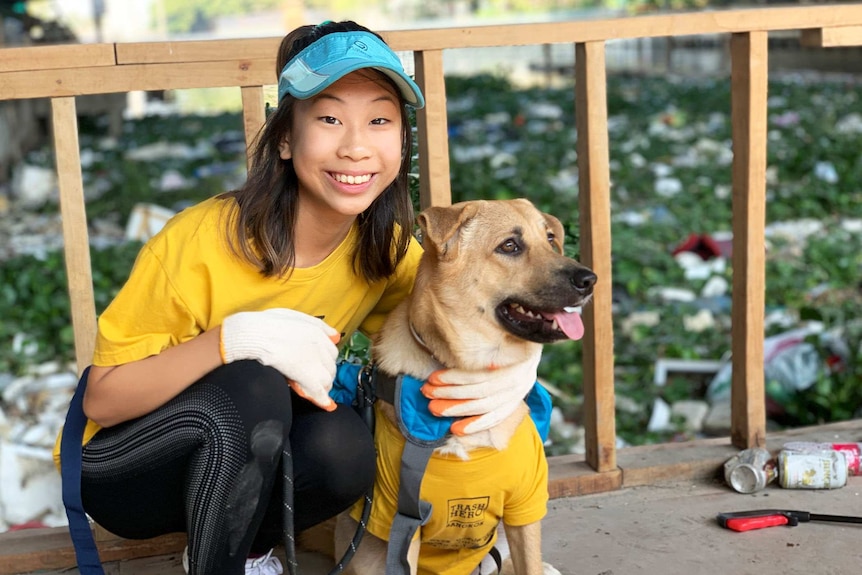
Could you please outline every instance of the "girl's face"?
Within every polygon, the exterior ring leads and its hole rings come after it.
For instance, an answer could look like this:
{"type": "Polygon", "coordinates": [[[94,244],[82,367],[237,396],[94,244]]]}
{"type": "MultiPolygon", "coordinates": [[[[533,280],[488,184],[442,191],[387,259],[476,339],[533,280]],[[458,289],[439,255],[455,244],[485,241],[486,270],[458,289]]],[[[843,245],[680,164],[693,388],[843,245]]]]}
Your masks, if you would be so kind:
{"type": "Polygon", "coordinates": [[[352,219],[365,210],[396,179],[401,165],[402,141],[401,108],[397,92],[373,70],[359,70],[344,77],[314,97],[296,102],[290,133],[280,147],[281,159],[291,159],[298,178],[300,210],[316,217],[318,221],[352,219]]]}

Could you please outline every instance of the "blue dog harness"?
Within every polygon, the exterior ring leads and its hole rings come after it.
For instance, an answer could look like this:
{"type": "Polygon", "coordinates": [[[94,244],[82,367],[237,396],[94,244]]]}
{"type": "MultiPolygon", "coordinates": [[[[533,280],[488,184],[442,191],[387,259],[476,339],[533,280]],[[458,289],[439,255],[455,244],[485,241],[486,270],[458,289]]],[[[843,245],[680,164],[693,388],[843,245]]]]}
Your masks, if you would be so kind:
{"type": "MultiPolygon", "coordinates": [[[[336,403],[355,406],[356,399],[357,383],[362,378],[373,380],[375,395],[388,401],[400,408],[400,417],[403,421],[405,435],[413,436],[420,442],[435,442],[448,437],[450,426],[459,418],[433,415],[428,408],[430,401],[419,391],[425,381],[403,374],[393,378],[376,371],[376,367],[364,366],[357,363],[343,362],[338,365],[335,382],[329,394],[336,403]],[[387,392],[387,388],[394,391],[394,382],[399,379],[407,393],[401,395],[402,402],[396,405],[394,401],[394,393],[387,392]]],[[[537,381],[525,399],[530,411],[530,415],[543,442],[547,440],[549,434],[552,402],[549,392],[537,381]]]]}

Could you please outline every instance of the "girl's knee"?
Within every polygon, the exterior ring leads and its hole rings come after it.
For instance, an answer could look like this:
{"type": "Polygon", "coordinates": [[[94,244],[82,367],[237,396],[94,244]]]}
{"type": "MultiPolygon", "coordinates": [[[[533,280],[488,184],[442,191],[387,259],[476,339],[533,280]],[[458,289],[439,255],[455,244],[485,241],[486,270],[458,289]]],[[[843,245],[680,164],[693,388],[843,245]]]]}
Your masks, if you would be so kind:
{"type": "Polygon", "coordinates": [[[329,413],[321,413],[320,417],[305,418],[301,427],[292,431],[291,440],[295,452],[300,451],[303,462],[303,472],[308,474],[306,484],[317,484],[323,490],[335,496],[343,496],[345,500],[352,501],[361,496],[373,484],[376,471],[376,452],[370,430],[350,408],[341,405],[336,411],[329,413]]]}

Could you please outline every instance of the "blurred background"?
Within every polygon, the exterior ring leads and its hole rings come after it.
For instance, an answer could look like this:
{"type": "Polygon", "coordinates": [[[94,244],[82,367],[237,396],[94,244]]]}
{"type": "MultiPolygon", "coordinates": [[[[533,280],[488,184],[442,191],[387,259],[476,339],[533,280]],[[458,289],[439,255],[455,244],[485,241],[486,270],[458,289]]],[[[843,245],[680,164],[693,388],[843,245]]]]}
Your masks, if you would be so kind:
{"type": "MultiPolygon", "coordinates": [[[[726,35],[608,41],[606,48],[611,168],[616,411],[620,447],[729,434],[731,230],[730,60],[726,35]]],[[[769,34],[767,261],[765,368],[769,428],[780,429],[862,417],[862,135],[862,49],[855,47],[820,49],[801,47],[797,32],[769,34]]],[[[49,101],[0,102],[0,530],[66,523],[50,453],[76,381],[49,118],[49,101]]],[[[140,246],[174,214],[194,202],[241,185],[245,178],[245,148],[238,88],[78,97],[81,155],[90,236],[97,312],[103,310],[124,281],[140,246]]],[[[395,0],[0,0],[0,49],[40,45],[282,36],[296,25],[351,18],[377,31],[598,19],[685,11],[818,4],[689,0],[395,0]]],[[[578,256],[578,185],[572,44],[449,50],[444,53],[453,199],[527,197],[566,223],[570,255],[578,256]]],[[[547,345],[539,374],[556,403],[548,454],[583,453],[581,343],[547,345]]],[[[357,337],[344,354],[364,358],[367,342],[357,337]]],[[[412,55],[402,55],[409,70],[412,55]]]]}

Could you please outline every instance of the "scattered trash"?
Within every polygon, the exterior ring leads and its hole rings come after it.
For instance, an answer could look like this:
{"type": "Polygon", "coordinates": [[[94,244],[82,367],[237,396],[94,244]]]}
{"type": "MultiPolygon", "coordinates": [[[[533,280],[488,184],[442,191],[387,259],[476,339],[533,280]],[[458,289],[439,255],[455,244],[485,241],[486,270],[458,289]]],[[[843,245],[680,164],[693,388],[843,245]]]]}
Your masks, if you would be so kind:
{"type": "Polygon", "coordinates": [[[53,449],[55,440],[64,420],[69,401],[77,382],[77,377],[73,367],[56,362],[47,362],[32,367],[25,375],[15,377],[8,374],[0,375],[2,382],[0,397],[0,531],[41,526],[57,526],[67,524],[61,496],[61,480],[53,460],[53,449]]]}
{"type": "Polygon", "coordinates": [[[184,143],[173,143],[164,141],[160,141],[155,143],[143,145],[133,148],[126,152],[125,158],[132,161],[153,162],[165,160],[188,159],[186,160],[200,159],[212,157],[213,153],[213,147],[211,143],[207,142],[197,142],[194,147],[188,145],[184,143]]]}
{"type": "Polygon", "coordinates": [[[831,489],[843,487],[846,483],[848,466],[844,452],[835,450],[814,452],[801,452],[786,450],[781,450],[778,457],[779,471],[779,483],[781,487],[795,489],[831,489]]]}
{"type": "Polygon", "coordinates": [[[666,198],[675,196],[683,191],[683,186],[681,182],[678,178],[660,178],[655,181],[655,191],[658,195],[666,198]]]}
{"type": "Polygon", "coordinates": [[[672,255],[676,256],[683,252],[691,252],[698,255],[704,260],[721,257],[727,258],[731,256],[732,250],[732,238],[724,233],[718,239],[708,234],[696,234],[692,233],[679,245],[672,251],[672,255]]]}
{"type": "Polygon", "coordinates": [[[724,473],[725,481],[735,490],[740,493],[751,493],[761,490],[778,477],[776,460],[766,448],[750,448],[740,452],[724,464],[724,473]]]}
{"type": "Polygon", "coordinates": [[[827,161],[823,161],[815,163],[814,174],[816,178],[827,183],[838,183],[838,174],[836,169],[832,163],[827,161]]]}
{"type": "Polygon", "coordinates": [[[862,115],[854,112],[840,119],[835,125],[836,132],[840,134],[862,134],[862,115]]]}
{"type": "Polygon", "coordinates": [[[59,197],[56,174],[53,169],[34,165],[22,164],[14,169],[11,185],[12,195],[16,203],[21,207],[28,209],[35,209],[43,206],[50,200],[56,201],[59,197]]]}
{"type": "Polygon", "coordinates": [[[162,174],[158,185],[158,189],[163,192],[168,192],[188,188],[193,186],[194,182],[186,178],[177,170],[173,169],[169,169],[162,174]]]}
{"type": "Polygon", "coordinates": [[[171,210],[155,204],[147,204],[139,203],[134,206],[131,213],[126,227],[125,236],[127,240],[145,242],[161,230],[162,228],[175,213],[171,210]]]}
{"type": "Polygon", "coordinates": [[[859,463],[860,443],[837,444],[806,442],[793,442],[785,444],[775,457],[768,449],[758,447],[742,450],[724,463],[724,477],[727,484],[739,493],[749,494],[763,489],[769,484],[775,481],[784,489],[834,489],[846,486],[848,475],[859,474],[859,463]]]}
{"type": "Polygon", "coordinates": [[[789,111],[784,112],[784,113],[771,116],[770,121],[775,125],[781,127],[792,127],[800,123],[800,117],[797,112],[789,111]]]}
{"type": "Polygon", "coordinates": [[[666,431],[673,428],[670,424],[671,420],[671,407],[667,402],[660,398],[653,399],[653,405],[650,417],[647,426],[647,431],[654,432],[666,431]]]}
{"type": "MultiPolygon", "coordinates": [[[[823,334],[823,325],[819,322],[809,322],[803,326],[764,339],[764,365],[767,394],[777,402],[783,403],[795,394],[810,387],[817,379],[824,368],[824,363],[814,345],[806,340],[808,336],[823,334]]],[[[727,361],[718,372],[707,389],[707,399],[711,402],[727,399],[730,395],[732,365],[729,355],[727,361]]]]}
{"type": "Polygon", "coordinates": [[[847,464],[847,471],[850,476],[855,476],[862,475],[862,468],[860,468],[860,453],[862,453],[862,444],[858,443],[828,443],[806,442],[791,442],[783,444],[783,449],[789,451],[808,453],[813,453],[839,451],[844,453],[847,464]]]}
{"type": "Polygon", "coordinates": [[[722,367],[723,363],[719,360],[700,360],[669,358],[661,358],[656,360],[654,367],[654,384],[657,386],[663,386],[666,382],[670,373],[701,374],[714,374],[722,367]]]}
{"type": "Polygon", "coordinates": [[[685,331],[699,333],[714,328],[716,325],[714,314],[708,309],[700,309],[696,314],[683,316],[683,324],[685,331]]]}

